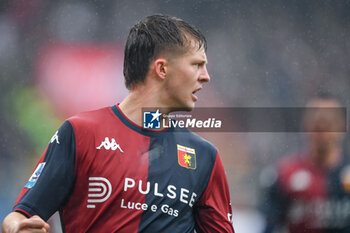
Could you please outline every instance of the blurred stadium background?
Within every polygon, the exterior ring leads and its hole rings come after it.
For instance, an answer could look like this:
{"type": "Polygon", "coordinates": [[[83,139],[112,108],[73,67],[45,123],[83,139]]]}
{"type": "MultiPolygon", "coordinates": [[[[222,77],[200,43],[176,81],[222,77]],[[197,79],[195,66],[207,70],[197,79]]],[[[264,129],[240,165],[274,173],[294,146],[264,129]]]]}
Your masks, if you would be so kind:
{"type": "MultiPolygon", "coordinates": [[[[321,89],[337,94],[349,108],[350,86],[350,2],[343,0],[274,1],[270,0],[257,1],[249,0],[199,0],[195,1],[181,0],[156,0],[146,1],[124,0],[29,0],[1,0],[0,5],[0,204],[0,221],[9,213],[20,190],[30,176],[34,167],[51,137],[66,117],[79,112],[120,102],[127,93],[123,83],[122,69],[123,47],[130,27],[139,20],[150,14],[157,13],[170,14],[184,19],[199,27],[208,39],[208,68],[212,81],[199,95],[200,100],[197,106],[234,107],[302,107],[308,99],[321,89]]],[[[302,147],[304,134],[298,133],[201,133],[204,137],[211,141],[219,148],[227,170],[234,213],[234,223],[237,233],[257,233],[264,223],[257,209],[263,186],[269,183],[266,167],[272,166],[277,159],[302,147]]],[[[350,147],[347,140],[343,148],[350,147]]]]}

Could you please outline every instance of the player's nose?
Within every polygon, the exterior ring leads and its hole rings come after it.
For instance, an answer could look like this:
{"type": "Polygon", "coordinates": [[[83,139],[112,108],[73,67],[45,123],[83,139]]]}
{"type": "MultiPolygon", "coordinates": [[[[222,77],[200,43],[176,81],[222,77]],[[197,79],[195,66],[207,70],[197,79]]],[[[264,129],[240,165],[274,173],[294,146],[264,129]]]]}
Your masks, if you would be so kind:
{"type": "Polygon", "coordinates": [[[202,73],[201,71],[199,78],[199,81],[204,83],[206,82],[210,82],[210,77],[206,67],[205,65],[202,69],[202,73]]]}

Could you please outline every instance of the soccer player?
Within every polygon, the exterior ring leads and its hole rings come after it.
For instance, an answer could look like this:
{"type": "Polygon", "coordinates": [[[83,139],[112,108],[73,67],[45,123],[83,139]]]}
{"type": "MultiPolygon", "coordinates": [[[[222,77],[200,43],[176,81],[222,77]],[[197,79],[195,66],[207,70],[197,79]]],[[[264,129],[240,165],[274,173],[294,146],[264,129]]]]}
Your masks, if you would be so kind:
{"type": "Polygon", "coordinates": [[[338,100],[328,94],[322,94],[311,100],[308,104],[304,119],[304,126],[307,131],[307,140],[304,151],[301,153],[284,158],[278,163],[275,181],[268,189],[266,198],[263,203],[263,211],[266,217],[267,223],[264,233],[278,232],[301,233],[350,233],[350,168],[345,155],[343,155],[341,144],[344,133],[341,132],[345,120],[341,113],[330,109],[331,108],[340,108],[341,106],[338,100]]]}
{"type": "Polygon", "coordinates": [[[142,107],[158,107],[163,109],[163,115],[179,109],[187,111],[193,109],[198,98],[196,94],[210,79],[206,67],[206,50],[207,44],[205,38],[197,28],[178,18],[161,15],[154,15],[146,18],[135,25],[130,31],[125,48],[124,73],[126,86],[130,91],[128,96],[119,104],[94,111],[79,114],[66,120],[53,137],[29,180],[24,187],[15,204],[14,211],[5,218],[2,227],[4,233],[21,232],[50,232],[117,232],[125,233],[148,232],[182,232],[233,232],[229,189],[222,161],[216,148],[208,142],[185,129],[172,128],[157,130],[142,130],[142,107]]]}

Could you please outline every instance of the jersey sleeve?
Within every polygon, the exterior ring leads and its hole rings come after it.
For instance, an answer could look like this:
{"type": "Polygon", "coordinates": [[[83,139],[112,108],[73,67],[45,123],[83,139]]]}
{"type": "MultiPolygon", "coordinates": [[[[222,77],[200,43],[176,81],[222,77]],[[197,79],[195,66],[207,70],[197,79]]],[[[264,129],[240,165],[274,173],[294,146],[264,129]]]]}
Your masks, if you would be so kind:
{"type": "Polygon", "coordinates": [[[217,153],[216,160],[210,177],[209,182],[203,194],[198,201],[195,206],[195,216],[197,227],[199,232],[210,233],[208,232],[230,233],[234,233],[232,222],[232,209],[230,199],[229,189],[227,180],[223,164],[221,159],[219,153],[217,153]]]}
{"type": "Polygon", "coordinates": [[[59,129],[51,139],[44,153],[38,163],[33,173],[19,195],[14,206],[14,210],[23,214],[28,217],[35,215],[38,215],[46,221],[57,211],[62,207],[67,200],[72,190],[74,182],[75,156],[75,138],[73,128],[69,121],[65,121],[63,125],[59,129]]]}

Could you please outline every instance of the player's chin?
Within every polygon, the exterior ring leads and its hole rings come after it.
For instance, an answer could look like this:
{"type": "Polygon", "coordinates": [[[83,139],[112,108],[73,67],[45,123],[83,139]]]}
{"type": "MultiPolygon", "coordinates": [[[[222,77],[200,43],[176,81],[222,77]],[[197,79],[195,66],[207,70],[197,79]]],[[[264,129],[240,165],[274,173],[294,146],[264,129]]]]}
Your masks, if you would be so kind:
{"type": "Polygon", "coordinates": [[[195,106],[195,102],[194,101],[190,101],[189,104],[188,102],[184,108],[184,111],[192,111],[193,110],[195,106]]]}
{"type": "Polygon", "coordinates": [[[195,101],[191,99],[186,99],[188,100],[183,100],[178,102],[172,111],[192,111],[194,109],[195,105],[195,101]]]}
{"type": "Polygon", "coordinates": [[[184,111],[188,112],[193,110],[194,108],[194,103],[189,103],[191,104],[186,103],[188,104],[182,104],[177,106],[172,109],[171,108],[171,112],[178,111],[184,111]]]}

